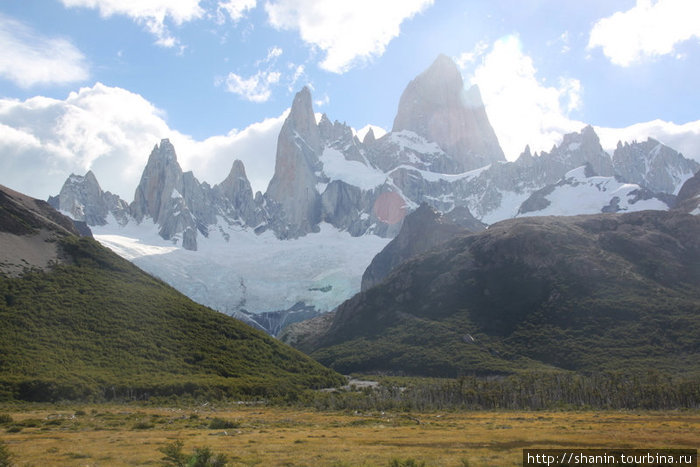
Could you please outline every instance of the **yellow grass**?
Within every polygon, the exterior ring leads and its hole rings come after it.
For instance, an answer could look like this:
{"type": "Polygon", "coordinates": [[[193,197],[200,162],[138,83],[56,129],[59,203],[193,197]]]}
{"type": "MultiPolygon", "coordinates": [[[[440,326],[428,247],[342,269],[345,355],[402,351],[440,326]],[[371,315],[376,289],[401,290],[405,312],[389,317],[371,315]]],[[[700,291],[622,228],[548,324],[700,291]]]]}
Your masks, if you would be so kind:
{"type": "Polygon", "coordinates": [[[388,465],[392,459],[414,459],[430,466],[498,466],[521,465],[522,448],[697,448],[700,443],[700,411],[662,412],[496,412],[364,413],[324,412],[257,406],[238,406],[222,408],[197,407],[188,409],[148,408],[132,405],[91,405],[87,406],[28,406],[21,409],[0,406],[0,413],[9,414],[15,422],[0,427],[0,437],[15,456],[16,466],[109,466],[160,465],[163,455],[158,449],[178,439],[184,441],[184,451],[190,454],[195,447],[209,446],[214,452],[227,455],[232,466],[301,466],[388,465]],[[209,425],[214,417],[233,422],[238,428],[210,430],[209,425]],[[22,426],[19,432],[8,432],[9,426],[22,426]]]}

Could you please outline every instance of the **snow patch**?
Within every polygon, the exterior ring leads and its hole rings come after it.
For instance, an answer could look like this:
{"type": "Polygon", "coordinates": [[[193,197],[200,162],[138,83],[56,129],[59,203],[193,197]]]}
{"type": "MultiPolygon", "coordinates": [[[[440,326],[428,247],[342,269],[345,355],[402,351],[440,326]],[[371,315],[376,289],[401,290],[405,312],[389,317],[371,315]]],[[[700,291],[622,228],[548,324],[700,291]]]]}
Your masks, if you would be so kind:
{"type": "Polygon", "coordinates": [[[320,159],[323,164],[323,172],[332,180],[339,180],[367,191],[371,190],[383,184],[387,181],[387,176],[381,171],[366,165],[358,161],[353,161],[345,159],[343,153],[333,148],[326,147],[321,155],[320,159]]]}
{"type": "Polygon", "coordinates": [[[633,202],[636,197],[634,192],[641,189],[638,185],[618,182],[614,177],[605,177],[601,176],[585,177],[585,167],[582,166],[568,172],[565,176],[566,183],[555,187],[553,191],[544,197],[551,203],[542,210],[518,214],[518,217],[541,216],[567,216],[583,214],[597,214],[602,212],[603,208],[610,205],[612,200],[616,199],[618,210],[622,212],[628,212],[646,210],[668,210],[668,206],[661,200],[654,198],[633,202]]]}
{"type": "Polygon", "coordinates": [[[413,166],[405,165],[401,165],[392,170],[392,172],[402,168],[411,171],[418,172],[425,181],[432,182],[444,181],[451,183],[460,180],[477,178],[481,173],[490,168],[490,165],[469,171],[457,174],[446,174],[428,171],[419,169],[413,166]]]}
{"type": "Polygon", "coordinates": [[[389,135],[392,142],[398,144],[402,150],[407,149],[423,154],[435,154],[444,152],[437,143],[428,141],[423,137],[409,130],[403,130],[399,132],[393,132],[389,135]]]}
{"type": "MultiPolygon", "coordinates": [[[[495,209],[486,213],[480,220],[489,225],[499,221],[516,217],[518,213],[521,204],[530,196],[530,192],[519,193],[510,191],[504,191],[498,190],[501,196],[501,204],[495,209]]],[[[474,212],[478,212],[475,209],[474,212]]]]}

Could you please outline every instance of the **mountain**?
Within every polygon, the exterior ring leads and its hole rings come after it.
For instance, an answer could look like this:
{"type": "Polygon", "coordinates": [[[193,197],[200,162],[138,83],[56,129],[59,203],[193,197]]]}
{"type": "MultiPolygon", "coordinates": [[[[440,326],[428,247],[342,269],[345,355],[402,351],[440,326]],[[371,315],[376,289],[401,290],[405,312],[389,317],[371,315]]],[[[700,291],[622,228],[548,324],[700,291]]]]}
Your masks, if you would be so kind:
{"type": "Polygon", "coordinates": [[[669,147],[649,137],[646,142],[618,143],[617,147],[612,156],[613,164],[615,171],[624,181],[637,184],[651,191],[676,194],[684,182],[700,169],[700,164],[693,160],[687,159],[681,154],[669,147]]]}
{"type": "Polygon", "coordinates": [[[367,372],[435,376],[512,373],[527,369],[559,369],[588,372],[610,370],[643,371],[652,368],[687,374],[700,371],[700,348],[697,337],[700,327],[700,217],[675,212],[645,211],[633,213],[562,217],[536,217],[503,221],[479,233],[462,235],[401,265],[381,283],[360,293],[339,306],[330,323],[317,323],[317,334],[307,327],[305,335],[297,336],[296,345],[321,362],[341,372],[367,372]]]}
{"type": "Polygon", "coordinates": [[[381,282],[390,272],[402,263],[443,243],[462,233],[482,231],[487,227],[472,217],[469,223],[465,221],[466,216],[470,216],[468,210],[457,220],[462,222],[461,226],[454,220],[438,212],[427,204],[423,203],[414,211],[405,218],[400,232],[383,250],[376,255],[363,274],[362,279],[361,290],[366,290],[381,282]],[[465,223],[469,227],[463,227],[465,223]]]}
{"type": "Polygon", "coordinates": [[[93,172],[89,170],[85,176],[71,174],[65,182],[58,196],[49,198],[48,203],[54,208],[68,213],[72,219],[84,222],[92,227],[107,224],[110,213],[121,226],[129,221],[129,205],[116,195],[102,190],[93,172]]]}
{"type": "Polygon", "coordinates": [[[409,83],[400,98],[398,111],[393,124],[392,133],[408,130],[438,144],[445,153],[450,155],[455,164],[451,173],[458,173],[482,167],[492,163],[506,161],[494,131],[489,122],[478,88],[474,86],[465,91],[462,76],[455,63],[447,56],[440,54],[429,68],[409,83]]]}
{"type": "Polygon", "coordinates": [[[676,209],[685,212],[695,215],[700,215],[700,170],[695,175],[687,180],[680,189],[678,193],[676,209]]]}
{"type": "Polygon", "coordinates": [[[625,211],[658,210],[667,210],[675,204],[674,196],[663,193],[654,193],[649,190],[634,184],[624,183],[613,177],[602,177],[596,175],[590,163],[566,173],[563,179],[556,183],[536,191],[526,200],[522,203],[518,211],[518,217],[527,216],[589,214],[625,211]]]}
{"type": "Polygon", "coordinates": [[[695,163],[657,142],[621,144],[614,158],[604,151],[592,126],[567,135],[548,152],[532,153],[527,146],[517,160],[506,163],[476,88],[466,90],[458,69],[448,57],[441,56],[406,87],[399,103],[393,130],[378,138],[370,131],[361,142],[349,125],[314,113],[310,89],[299,90],[278,137],[274,173],[265,193],[253,193],[242,162],[233,160],[230,174],[218,185],[198,181],[192,172],[182,172],[174,146],[165,138],[151,152],[130,206],[110,193],[102,194],[94,174],[72,175],[52,202],[58,209],[89,224],[101,242],[202,304],[264,327],[288,322],[302,309],[314,313],[330,311],[361,289],[361,277],[371,260],[401,230],[405,216],[425,203],[446,216],[476,225],[547,212],[570,215],[621,210],[668,209],[695,163]],[[589,165],[589,175],[578,170],[589,165]],[[256,314],[268,314],[257,323],[256,314]]]}
{"type": "Polygon", "coordinates": [[[183,394],[211,397],[249,397],[272,396],[311,387],[322,387],[341,383],[343,378],[296,351],[234,319],[197,304],[87,237],[80,237],[71,220],[52,209],[48,204],[0,186],[0,322],[0,398],[43,401],[125,398],[132,399],[183,394]]]}

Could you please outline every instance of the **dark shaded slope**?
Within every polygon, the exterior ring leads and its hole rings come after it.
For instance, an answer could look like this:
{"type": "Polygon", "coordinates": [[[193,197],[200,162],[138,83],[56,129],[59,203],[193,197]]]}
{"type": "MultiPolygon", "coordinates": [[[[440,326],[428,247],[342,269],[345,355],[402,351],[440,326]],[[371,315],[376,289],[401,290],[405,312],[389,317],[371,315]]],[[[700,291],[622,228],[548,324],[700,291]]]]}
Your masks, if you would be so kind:
{"type": "Polygon", "coordinates": [[[449,215],[442,215],[426,203],[422,203],[417,209],[405,218],[401,229],[398,235],[388,243],[386,247],[374,257],[362,276],[361,290],[366,290],[379,283],[395,268],[402,263],[415,256],[425,252],[461,234],[484,230],[485,225],[472,217],[467,208],[458,208],[457,219],[453,220],[449,215]],[[464,225],[458,225],[457,221],[461,221],[464,225]]]}
{"type": "MultiPolygon", "coordinates": [[[[323,387],[340,383],[342,378],[299,352],[236,320],[195,303],[162,282],[148,275],[89,238],[79,238],[67,230],[52,240],[67,261],[53,265],[49,271],[27,269],[20,277],[0,276],[0,398],[31,400],[126,398],[142,398],[156,395],[199,394],[210,396],[270,396],[287,394],[306,387],[323,387]]],[[[35,229],[54,228],[49,224],[34,223],[34,213],[15,209],[13,223],[35,229]]],[[[4,187],[0,193],[0,201],[6,200],[4,187]]]]}
{"type": "Polygon", "coordinates": [[[685,214],[650,211],[630,214],[518,219],[498,223],[481,233],[455,238],[440,249],[406,263],[390,274],[384,283],[357,295],[340,306],[328,332],[304,343],[316,359],[340,371],[379,371],[423,375],[444,375],[506,373],[522,369],[553,368],[584,371],[611,369],[638,370],[653,367],[679,372],[700,371],[700,247],[700,219],[685,214]]]}
{"type": "Polygon", "coordinates": [[[696,215],[700,214],[700,171],[686,181],[681,188],[677,196],[677,204],[676,209],[685,212],[692,213],[696,215]]]}

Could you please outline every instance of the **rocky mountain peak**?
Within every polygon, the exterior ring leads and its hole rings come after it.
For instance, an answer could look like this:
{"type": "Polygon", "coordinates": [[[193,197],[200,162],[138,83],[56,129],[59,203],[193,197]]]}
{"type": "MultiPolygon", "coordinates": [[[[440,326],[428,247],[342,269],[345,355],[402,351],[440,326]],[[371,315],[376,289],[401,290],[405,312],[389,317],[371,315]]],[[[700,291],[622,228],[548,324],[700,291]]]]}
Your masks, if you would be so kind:
{"type": "MultiPolygon", "coordinates": [[[[540,158],[547,161],[548,168],[548,172],[554,174],[563,175],[562,170],[555,170],[556,166],[567,167],[578,167],[589,164],[594,172],[598,175],[603,176],[612,176],[614,173],[612,161],[610,157],[601,146],[599,138],[592,126],[588,125],[579,132],[574,132],[564,135],[562,142],[559,146],[555,146],[550,153],[542,153],[540,158]]],[[[570,170],[570,168],[565,168],[563,172],[570,170]]]]}
{"type": "Polygon", "coordinates": [[[256,225],[255,218],[256,212],[253,191],[246,174],[244,165],[242,161],[236,159],[233,163],[230,173],[224,181],[216,187],[229,204],[230,214],[243,220],[250,225],[256,225]]]}
{"type": "Polygon", "coordinates": [[[131,209],[132,214],[139,223],[145,217],[151,217],[155,223],[162,224],[170,200],[176,192],[181,194],[183,190],[183,172],[177,160],[175,149],[168,139],[162,139],[159,145],[155,145],[150,155],[139,184],[136,189],[131,209]]]}
{"type": "Polygon", "coordinates": [[[322,168],[319,158],[322,150],[321,135],[313,111],[311,94],[307,86],[295,95],[290,113],[283,124],[278,139],[274,174],[268,186],[266,197],[271,203],[273,211],[277,212],[277,222],[272,226],[279,237],[283,238],[296,237],[316,230],[321,215],[320,196],[317,190],[318,174],[322,168]]]}
{"type": "Polygon", "coordinates": [[[104,194],[93,172],[89,170],[85,176],[71,174],[64,183],[58,196],[49,198],[49,204],[56,209],[65,212],[69,213],[74,220],[81,221],[93,226],[105,224],[108,212],[108,208],[104,198],[104,194]]]}
{"type": "Polygon", "coordinates": [[[646,142],[618,143],[612,158],[615,172],[627,182],[634,183],[653,191],[671,194],[676,194],[685,180],[689,179],[696,172],[700,169],[700,164],[693,160],[686,158],[681,154],[653,138],[648,138],[646,142]]]}
{"type": "Polygon", "coordinates": [[[436,143],[459,163],[459,170],[468,170],[482,167],[497,161],[505,161],[505,157],[488,119],[478,88],[473,87],[465,91],[462,77],[455,63],[448,56],[440,55],[429,68],[409,83],[401,96],[392,131],[397,132],[408,130],[436,143]]]}
{"type": "Polygon", "coordinates": [[[313,149],[317,151],[320,147],[320,137],[319,130],[313,110],[311,93],[308,87],[304,86],[295,96],[291,108],[290,113],[285,121],[282,132],[285,131],[284,125],[288,127],[287,129],[295,132],[313,149]]]}

